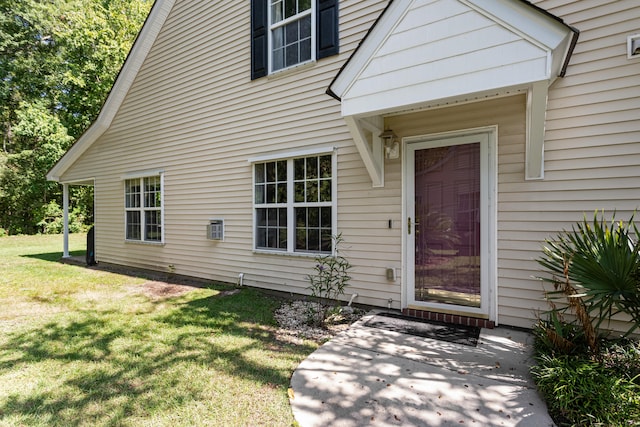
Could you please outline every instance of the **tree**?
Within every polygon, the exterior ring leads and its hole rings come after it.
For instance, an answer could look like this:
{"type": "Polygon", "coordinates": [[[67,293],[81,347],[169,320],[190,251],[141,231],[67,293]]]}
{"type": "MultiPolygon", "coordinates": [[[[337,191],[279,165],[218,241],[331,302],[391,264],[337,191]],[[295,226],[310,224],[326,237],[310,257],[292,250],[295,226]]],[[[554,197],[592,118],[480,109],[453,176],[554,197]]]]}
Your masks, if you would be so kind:
{"type": "Polygon", "coordinates": [[[17,144],[28,148],[6,155],[3,174],[0,178],[0,185],[4,192],[0,196],[0,208],[5,214],[5,228],[20,233],[26,233],[34,231],[32,226],[40,220],[44,206],[49,203],[51,195],[57,195],[57,184],[46,181],[45,175],[47,171],[64,152],[72,140],[58,118],[54,116],[40,102],[29,105],[21,105],[17,112],[17,122],[13,129],[13,136],[17,144]]]}
{"type": "MultiPolygon", "coordinates": [[[[11,233],[32,233],[40,231],[38,225],[51,202],[61,204],[61,191],[57,184],[45,182],[45,174],[63,154],[73,140],[78,138],[95,119],[152,4],[150,0],[0,0],[0,131],[2,142],[0,149],[0,228],[5,228],[11,233]]],[[[86,191],[74,192],[72,203],[82,210],[89,211],[92,203],[87,203],[86,191]]]]}

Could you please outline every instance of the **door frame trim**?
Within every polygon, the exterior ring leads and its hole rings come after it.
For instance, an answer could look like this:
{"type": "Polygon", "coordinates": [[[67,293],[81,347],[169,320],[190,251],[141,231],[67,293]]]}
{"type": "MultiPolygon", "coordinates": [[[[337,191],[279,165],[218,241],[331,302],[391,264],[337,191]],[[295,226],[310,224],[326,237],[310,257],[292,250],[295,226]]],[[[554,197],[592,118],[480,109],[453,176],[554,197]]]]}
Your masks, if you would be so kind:
{"type": "MultiPolygon", "coordinates": [[[[409,264],[407,222],[409,206],[408,185],[408,144],[450,139],[480,134],[488,136],[488,170],[485,176],[487,178],[486,193],[488,200],[486,223],[481,225],[486,229],[486,241],[487,259],[485,277],[487,284],[486,289],[488,294],[484,300],[488,306],[478,309],[456,305],[434,304],[425,304],[423,310],[438,312],[449,312],[453,310],[462,314],[480,317],[487,317],[498,325],[498,297],[497,274],[497,177],[498,125],[489,126],[428,134],[403,137],[402,142],[402,258],[401,308],[409,308],[409,285],[414,279],[409,277],[409,264]]],[[[413,304],[411,308],[417,308],[413,304]]]]}

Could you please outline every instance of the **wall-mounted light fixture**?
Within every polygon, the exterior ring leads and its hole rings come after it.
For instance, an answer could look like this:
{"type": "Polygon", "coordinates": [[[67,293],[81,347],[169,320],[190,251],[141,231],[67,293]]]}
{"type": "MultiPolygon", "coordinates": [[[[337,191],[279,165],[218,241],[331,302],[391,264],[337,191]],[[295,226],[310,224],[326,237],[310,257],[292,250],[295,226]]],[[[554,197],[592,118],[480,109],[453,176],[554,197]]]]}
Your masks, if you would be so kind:
{"type": "Polygon", "coordinates": [[[396,134],[392,130],[388,129],[384,131],[378,136],[384,141],[385,153],[385,157],[388,159],[395,159],[399,158],[400,145],[396,134]]]}
{"type": "Polygon", "coordinates": [[[640,58],[640,34],[636,34],[634,35],[628,36],[627,43],[627,50],[628,58],[640,58]]]}

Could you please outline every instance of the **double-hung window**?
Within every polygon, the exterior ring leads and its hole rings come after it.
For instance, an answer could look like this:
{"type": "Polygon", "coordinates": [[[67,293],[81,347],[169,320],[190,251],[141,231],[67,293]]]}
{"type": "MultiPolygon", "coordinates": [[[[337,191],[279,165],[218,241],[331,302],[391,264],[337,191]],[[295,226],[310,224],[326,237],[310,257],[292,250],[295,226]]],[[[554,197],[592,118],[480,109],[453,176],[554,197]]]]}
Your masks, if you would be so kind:
{"type": "Polygon", "coordinates": [[[125,179],[124,183],[125,203],[125,238],[130,241],[155,242],[159,243],[163,242],[163,214],[162,210],[163,202],[162,175],[147,176],[125,179]]]}
{"type": "Polygon", "coordinates": [[[312,253],[331,253],[334,233],[334,194],[333,157],[330,153],[321,155],[260,162],[254,164],[254,190],[255,248],[259,250],[312,253]]]}
{"type": "Polygon", "coordinates": [[[314,31],[315,23],[312,19],[313,8],[311,0],[270,0],[270,57],[271,71],[275,71],[310,61],[315,49],[313,42],[315,38],[314,31]]]}
{"type": "Polygon", "coordinates": [[[339,50],[338,15],[338,0],[251,0],[251,45],[252,59],[251,79],[254,79],[301,64],[338,54],[339,50]]]}

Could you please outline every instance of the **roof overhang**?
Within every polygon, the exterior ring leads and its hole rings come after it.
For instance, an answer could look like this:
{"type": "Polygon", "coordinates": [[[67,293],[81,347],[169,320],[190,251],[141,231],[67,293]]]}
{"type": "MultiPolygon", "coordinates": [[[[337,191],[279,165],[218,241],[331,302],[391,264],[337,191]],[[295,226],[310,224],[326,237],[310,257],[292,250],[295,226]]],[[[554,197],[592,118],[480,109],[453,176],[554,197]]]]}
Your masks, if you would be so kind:
{"type": "Polygon", "coordinates": [[[117,112],[121,106],[158,35],[176,0],[156,0],[126,59],[98,116],[88,129],[72,146],[47,174],[47,180],[61,182],[62,177],[69,167],[77,161],[80,157],[110,126],[117,112]]]}
{"type": "Polygon", "coordinates": [[[378,152],[383,147],[377,135],[383,130],[380,118],[389,114],[450,105],[518,92],[527,92],[527,146],[526,179],[539,179],[543,177],[543,146],[547,91],[555,79],[564,75],[569,58],[577,40],[578,31],[545,11],[521,0],[397,0],[391,1],[359,46],[330,84],[327,93],[341,101],[341,110],[375,186],[383,186],[383,159],[378,152]]]}

